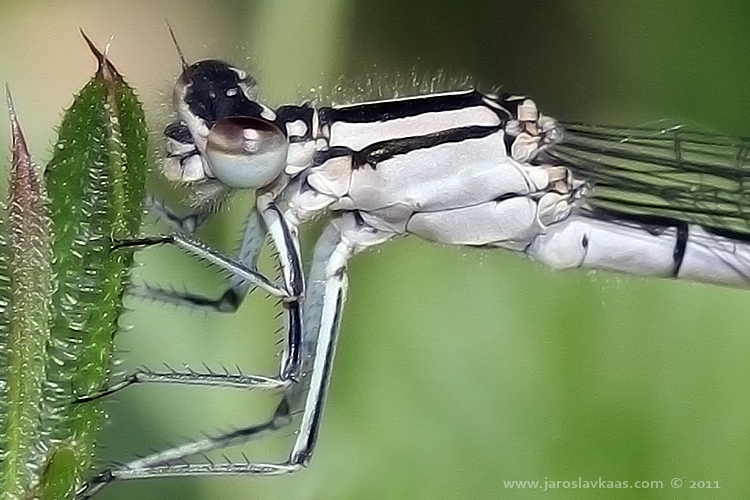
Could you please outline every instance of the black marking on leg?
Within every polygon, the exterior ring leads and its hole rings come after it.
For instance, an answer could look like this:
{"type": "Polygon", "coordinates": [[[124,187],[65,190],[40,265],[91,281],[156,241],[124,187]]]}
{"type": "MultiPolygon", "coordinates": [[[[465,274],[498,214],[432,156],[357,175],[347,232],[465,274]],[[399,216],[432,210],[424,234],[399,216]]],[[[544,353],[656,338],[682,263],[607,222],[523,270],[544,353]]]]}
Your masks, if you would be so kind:
{"type": "Polygon", "coordinates": [[[231,442],[239,439],[243,442],[252,437],[266,430],[275,429],[274,418],[266,422],[258,425],[242,428],[226,434],[214,439],[215,443],[231,442]]]}
{"type": "Polygon", "coordinates": [[[201,153],[196,149],[182,154],[172,154],[168,155],[168,158],[178,158],[179,160],[180,166],[184,168],[187,161],[194,156],[201,156],[201,153]]]}
{"type": "Polygon", "coordinates": [[[194,212],[181,217],[174,214],[167,214],[166,216],[168,220],[178,227],[181,232],[192,235],[197,231],[198,227],[204,223],[208,219],[209,215],[207,212],[201,211],[194,212]]]}
{"type": "Polygon", "coordinates": [[[677,234],[672,257],[673,260],[672,277],[678,277],[679,275],[680,269],[683,263],[689,238],[689,226],[685,222],[680,224],[676,225],[677,234]]]}
{"type": "Polygon", "coordinates": [[[174,244],[174,236],[161,236],[157,237],[149,237],[129,240],[115,241],[112,250],[123,248],[142,246],[142,247],[146,247],[164,244],[174,244]]]}
{"type": "Polygon", "coordinates": [[[319,432],[321,418],[332,370],[332,366],[340,323],[344,297],[343,290],[339,289],[336,299],[336,312],[332,322],[331,328],[330,343],[327,349],[326,356],[321,383],[321,388],[317,403],[313,411],[312,421],[305,445],[296,455],[290,458],[291,465],[306,465],[311,458],[319,432]]]}
{"type": "Polygon", "coordinates": [[[235,313],[245,296],[236,288],[228,288],[219,298],[213,298],[184,291],[177,291],[173,289],[159,287],[146,284],[131,288],[128,292],[133,296],[144,299],[162,302],[182,307],[189,307],[221,313],[235,313]]]}
{"type": "Polygon", "coordinates": [[[174,298],[183,300],[189,305],[201,308],[210,308],[221,313],[235,313],[239,307],[241,300],[235,289],[229,287],[219,298],[215,299],[203,296],[186,293],[175,293],[174,298]]]}
{"type": "Polygon", "coordinates": [[[302,322],[300,301],[286,303],[288,318],[288,336],[287,341],[288,357],[285,365],[282,369],[279,377],[283,380],[290,380],[298,382],[299,374],[301,370],[302,360],[302,332],[303,326],[302,322]]]}
{"type": "Polygon", "coordinates": [[[121,391],[123,389],[139,382],[138,376],[141,372],[138,369],[137,371],[116,385],[117,386],[106,387],[96,392],[86,395],[77,397],[71,404],[73,405],[77,405],[93,401],[95,401],[121,391]]]}
{"type": "Polygon", "coordinates": [[[76,498],[78,500],[84,500],[92,497],[106,486],[117,479],[117,478],[110,469],[100,473],[87,481],[82,488],[77,491],[76,498]]]}
{"type": "Polygon", "coordinates": [[[275,203],[269,203],[267,210],[272,210],[276,215],[281,226],[285,251],[289,258],[288,265],[290,293],[291,297],[284,300],[288,316],[288,331],[287,343],[288,355],[285,366],[281,369],[280,377],[284,380],[296,380],[301,368],[302,328],[301,310],[299,299],[302,295],[304,290],[304,277],[299,257],[292,234],[293,234],[281,212],[275,203]]]}
{"type": "Polygon", "coordinates": [[[291,289],[289,292],[294,300],[303,294],[304,281],[303,274],[297,252],[292,237],[292,232],[288,225],[286,220],[278,208],[275,203],[271,203],[268,208],[275,212],[281,225],[287,255],[291,257],[289,264],[289,277],[291,289]]]}

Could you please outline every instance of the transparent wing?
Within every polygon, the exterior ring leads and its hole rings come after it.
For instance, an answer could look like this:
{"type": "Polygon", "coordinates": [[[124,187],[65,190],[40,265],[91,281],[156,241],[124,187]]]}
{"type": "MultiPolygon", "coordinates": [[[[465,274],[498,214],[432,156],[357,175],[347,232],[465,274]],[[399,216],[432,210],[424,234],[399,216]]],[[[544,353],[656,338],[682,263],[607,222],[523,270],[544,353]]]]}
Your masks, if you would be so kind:
{"type": "Polygon", "coordinates": [[[712,232],[743,240],[750,240],[750,138],[723,136],[697,131],[681,126],[630,128],[563,123],[565,129],[563,141],[546,152],[552,161],[570,167],[577,176],[589,181],[589,187],[585,195],[584,209],[599,217],[614,217],[661,225],[680,223],[698,224],[712,232]]]}

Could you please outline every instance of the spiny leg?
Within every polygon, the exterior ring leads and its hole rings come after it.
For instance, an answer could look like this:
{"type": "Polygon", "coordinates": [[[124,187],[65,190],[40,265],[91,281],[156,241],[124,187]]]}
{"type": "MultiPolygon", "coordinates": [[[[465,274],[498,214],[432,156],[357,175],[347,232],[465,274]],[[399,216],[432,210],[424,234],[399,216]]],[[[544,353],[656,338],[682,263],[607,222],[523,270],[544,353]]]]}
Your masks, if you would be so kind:
{"type": "Polygon", "coordinates": [[[144,367],[138,369],[120,381],[109,385],[104,389],[81,396],[74,400],[76,404],[86,403],[113,394],[133,385],[150,383],[184,385],[222,387],[248,390],[253,389],[276,390],[282,389],[289,385],[290,381],[283,381],[276,377],[269,377],[258,375],[246,375],[242,373],[233,374],[228,372],[218,373],[212,371],[200,372],[190,369],[183,371],[169,369],[165,372],[160,372],[144,367]]]}
{"type": "MultiPolygon", "coordinates": [[[[248,219],[237,259],[231,259],[190,236],[208,216],[213,208],[227,191],[215,182],[209,184],[202,196],[201,205],[204,209],[182,218],[160,201],[148,200],[154,213],[177,231],[169,236],[123,242],[119,246],[145,246],[162,243],[175,245],[230,272],[229,286],[219,299],[147,286],[134,289],[134,294],[148,298],[220,312],[234,312],[254,287],[261,288],[271,295],[281,298],[286,312],[286,333],[284,351],[278,376],[274,377],[256,376],[242,380],[246,387],[277,388],[297,379],[301,368],[301,313],[298,299],[304,291],[304,278],[300,259],[297,229],[283,215],[274,202],[275,193],[267,192],[258,197],[257,206],[248,219]],[[279,256],[284,285],[278,286],[256,270],[259,257],[266,235],[270,234],[279,256]]],[[[164,166],[181,181],[203,168],[202,158],[185,123],[178,121],[169,125],[165,131],[168,155],[164,166]]],[[[191,371],[158,372],[151,370],[140,370],[126,377],[121,381],[78,399],[80,403],[107,395],[138,383],[172,383],[204,385],[209,381],[213,384],[222,384],[223,380],[213,380],[214,374],[202,374],[191,371]]]]}
{"type": "Polygon", "coordinates": [[[236,276],[258,287],[272,296],[285,299],[293,298],[285,288],[275,284],[263,274],[249,267],[239,260],[228,257],[200,241],[174,232],[173,234],[155,237],[148,237],[120,242],[114,248],[135,247],[133,246],[144,247],[162,244],[168,244],[173,245],[199,258],[224,269],[236,276]]]}
{"type": "Polygon", "coordinates": [[[180,215],[163,202],[152,196],[147,196],[145,204],[150,213],[154,215],[158,220],[164,222],[173,230],[177,232],[190,235],[194,234],[203,223],[211,217],[211,210],[197,210],[189,212],[187,215],[180,215]]]}
{"type": "MultiPolygon", "coordinates": [[[[146,201],[149,211],[159,220],[167,224],[173,232],[191,237],[201,225],[212,216],[226,199],[232,189],[217,180],[204,180],[204,164],[203,157],[186,122],[179,118],[165,127],[165,155],[162,165],[162,172],[169,179],[177,182],[198,181],[193,183],[192,211],[185,215],[179,214],[161,201],[149,196],[146,201]]],[[[131,287],[130,294],[144,298],[211,311],[224,312],[235,312],[253,285],[233,276],[228,289],[218,299],[145,285],[131,287]]],[[[243,242],[243,247],[247,248],[246,256],[240,255],[238,259],[251,269],[256,269],[265,234],[265,228],[258,224],[257,214],[251,214],[243,242]]]]}
{"type": "Polygon", "coordinates": [[[238,258],[234,259],[226,256],[200,241],[182,233],[174,233],[164,236],[143,238],[119,243],[116,247],[147,246],[162,244],[172,244],[199,258],[207,261],[230,272],[232,276],[232,285],[238,284],[255,286],[264,290],[270,295],[290,301],[294,301],[302,295],[304,284],[298,240],[297,228],[288,222],[271,198],[260,195],[257,206],[261,214],[260,218],[254,210],[249,217],[238,258]],[[258,260],[266,232],[270,234],[279,256],[284,282],[283,286],[276,285],[264,275],[256,270],[258,260]]]}
{"type": "MultiPolygon", "coordinates": [[[[283,303],[286,313],[286,333],[284,353],[278,375],[274,377],[257,375],[201,373],[192,370],[184,371],[171,370],[163,372],[146,369],[138,370],[119,381],[92,393],[79,396],[76,402],[81,403],[109,395],[136,384],[155,383],[165,384],[230,386],[251,389],[279,389],[298,379],[301,366],[301,346],[302,330],[300,304],[296,298],[283,303]]],[[[210,261],[218,264],[231,272],[230,286],[223,296],[235,296],[237,306],[251,288],[246,261],[255,267],[263,242],[266,225],[254,210],[248,222],[238,260],[228,258],[202,243],[177,234],[164,237],[148,238],[126,242],[120,245],[145,245],[167,243],[174,244],[200,257],[210,256],[210,261]]],[[[296,228],[290,225],[272,201],[264,198],[262,208],[269,213],[267,217],[271,222],[276,240],[281,239],[285,247],[279,254],[280,258],[293,259],[291,264],[282,262],[286,282],[301,294],[303,289],[298,283],[302,278],[296,228]]],[[[265,286],[276,286],[266,280],[265,286]]]]}
{"type": "Polygon", "coordinates": [[[260,194],[256,202],[256,211],[252,212],[246,226],[240,251],[237,259],[230,259],[199,241],[177,234],[170,235],[164,242],[178,246],[189,253],[221,267],[231,273],[230,286],[218,300],[190,294],[181,294],[159,289],[150,297],[178,303],[183,302],[221,312],[234,312],[254,286],[260,288],[272,295],[282,299],[286,310],[286,337],[279,375],[280,380],[297,380],[301,367],[301,345],[302,329],[299,299],[304,293],[304,277],[301,260],[297,227],[278,207],[274,200],[274,192],[260,194]],[[257,263],[266,234],[270,235],[273,246],[277,252],[284,286],[279,287],[257,271],[257,263]]]}
{"type": "Polygon", "coordinates": [[[256,203],[257,209],[261,215],[264,226],[270,236],[273,246],[277,253],[285,289],[290,293],[291,297],[283,303],[286,310],[285,319],[286,323],[285,328],[286,335],[279,376],[283,380],[291,380],[298,381],[302,366],[302,345],[303,327],[300,300],[304,294],[304,280],[299,243],[298,227],[278,208],[271,193],[259,195],[256,203]]]}
{"type": "Polygon", "coordinates": [[[361,226],[352,214],[347,214],[329,224],[316,245],[306,296],[303,302],[305,325],[303,340],[303,376],[300,383],[290,385],[273,417],[266,423],[250,426],[216,437],[210,437],[150,455],[102,472],[89,481],[78,493],[77,500],[88,499],[114,480],[178,476],[233,475],[265,476],[293,473],[305,466],[311,457],[319,429],[325,395],[328,387],[347,285],[346,266],[349,259],[360,250],[387,240],[393,234],[380,232],[366,226],[361,226]],[[298,410],[302,412],[300,427],[287,460],[280,463],[170,464],[195,455],[244,443],[288,425],[292,414],[298,410]]]}
{"type": "Polygon", "coordinates": [[[351,257],[366,248],[380,244],[391,238],[394,234],[376,230],[361,223],[361,219],[355,213],[345,213],[330,222],[316,243],[303,307],[304,329],[303,345],[305,354],[314,353],[304,369],[307,385],[290,386],[289,396],[293,409],[301,409],[302,413],[300,428],[287,461],[281,467],[294,467],[293,472],[306,465],[315,447],[326,394],[329,385],[339,328],[347,291],[347,264],[351,257]]]}
{"type": "MultiPolygon", "coordinates": [[[[176,234],[166,237],[163,242],[173,244],[195,256],[208,261],[230,272],[230,285],[218,303],[210,303],[223,312],[234,312],[244,298],[254,286],[262,289],[273,296],[281,298],[286,312],[285,342],[279,374],[279,380],[297,380],[301,367],[301,348],[302,326],[299,300],[304,292],[304,283],[297,228],[277,206],[271,192],[257,196],[256,209],[248,220],[238,258],[234,259],[227,257],[199,241],[176,234]],[[277,252],[284,285],[278,286],[256,270],[258,259],[266,234],[270,235],[273,246],[277,252]],[[223,304],[226,308],[220,309],[223,304]]],[[[194,301],[201,300],[211,300],[192,295],[194,301]]]]}
{"type": "Polygon", "coordinates": [[[248,283],[262,289],[272,295],[282,299],[286,313],[286,337],[279,375],[280,380],[297,380],[301,367],[301,345],[302,329],[299,299],[304,292],[304,276],[302,270],[297,228],[287,219],[269,195],[260,195],[257,202],[257,210],[261,217],[253,215],[248,223],[238,259],[230,259],[199,241],[177,234],[166,237],[163,242],[176,245],[189,253],[221,267],[230,272],[234,281],[230,283],[230,292],[236,294],[250,289],[248,283]],[[254,268],[263,240],[261,236],[264,227],[267,231],[277,252],[282,272],[283,286],[279,287],[245,263],[249,261],[254,268]]]}
{"type": "MultiPolygon", "coordinates": [[[[232,313],[236,311],[253,287],[252,283],[233,275],[229,279],[229,286],[218,298],[143,284],[132,286],[128,293],[133,296],[211,312],[232,313]]],[[[216,212],[215,207],[220,205],[226,193],[222,191],[216,191],[200,197],[201,202],[197,208],[185,215],[180,215],[163,202],[151,196],[147,197],[146,204],[150,212],[160,221],[164,222],[175,232],[191,237],[200,226],[216,212]]],[[[251,269],[257,269],[257,263],[265,238],[265,228],[254,210],[247,221],[238,260],[251,269]]]]}
{"type": "Polygon", "coordinates": [[[100,472],[84,484],[76,493],[76,500],[87,500],[116,480],[153,478],[158,477],[187,477],[213,475],[242,475],[249,474],[276,475],[293,471],[278,471],[275,464],[237,464],[233,463],[217,464],[210,463],[198,464],[168,464],[168,462],[181,460],[196,455],[248,442],[285,427],[292,422],[288,404],[283,399],[273,417],[267,422],[257,425],[245,427],[217,437],[208,437],[146,456],[122,465],[100,472]]]}
{"type": "MultiPolygon", "coordinates": [[[[237,310],[245,298],[255,286],[252,282],[231,274],[229,281],[229,287],[218,297],[214,297],[145,284],[132,285],[128,292],[130,296],[203,310],[208,312],[232,313],[237,310]]],[[[184,235],[189,238],[210,215],[205,212],[193,212],[185,216],[179,216],[160,201],[151,200],[152,207],[158,207],[158,218],[168,222],[169,226],[179,234],[184,235]]],[[[259,233],[257,245],[252,248],[254,252],[245,252],[246,257],[238,259],[250,269],[256,269],[259,255],[263,244],[264,228],[259,224],[257,214],[253,211],[250,216],[247,225],[246,233],[250,232],[259,233]]],[[[119,246],[133,246],[137,245],[146,246],[153,244],[169,243],[168,239],[164,237],[127,242],[119,246]]],[[[257,275],[259,279],[273,286],[263,275],[257,275]]],[[[243,246],[247,240],[247,236],[243,241],[243,246]]]]}

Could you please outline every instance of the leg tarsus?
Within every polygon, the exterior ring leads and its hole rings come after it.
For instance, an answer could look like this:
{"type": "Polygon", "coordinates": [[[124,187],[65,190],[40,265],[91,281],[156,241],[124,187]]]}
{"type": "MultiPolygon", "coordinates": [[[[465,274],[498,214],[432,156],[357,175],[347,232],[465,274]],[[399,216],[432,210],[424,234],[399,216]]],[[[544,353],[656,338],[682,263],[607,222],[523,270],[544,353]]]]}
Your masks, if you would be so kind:
{"type": "Polygon", "coordinates": [[[116,239],[111,250],[116,250],[121,248],[136,247],[146,247],[164,244],[175,244],[174,236],[169,235],[164,236],[148,237],[117,241],[116,239]]]}
{"type": "Polygon", "coordinates": [[[138,371],[126,377],[122,381],[109,385],[102,389],[85,395],[76,397],[72,404],[76,405],[97,400],[98,399],[111,395],[139,382],[138,377],[138,371]]]}
{"type": "Polygon", "coordinates": [[[221,313],[235,313],[248,293],[250,286],[242,283],[238,286],[229,288],[218,298],[212,298],[187,292],[181,292],[159,287],[155,287],[147,284],[130,287],[129,294],[136,297],[204,310],[221,313]]]}
{"type": "Polygon", "coordinates": [[[86,500],[92,497],[106,486],[118,478],[114,475],[113,476],[111,469],[98,474],[84,483],[80,489],[76,493],[75,500],[86,500]]]}

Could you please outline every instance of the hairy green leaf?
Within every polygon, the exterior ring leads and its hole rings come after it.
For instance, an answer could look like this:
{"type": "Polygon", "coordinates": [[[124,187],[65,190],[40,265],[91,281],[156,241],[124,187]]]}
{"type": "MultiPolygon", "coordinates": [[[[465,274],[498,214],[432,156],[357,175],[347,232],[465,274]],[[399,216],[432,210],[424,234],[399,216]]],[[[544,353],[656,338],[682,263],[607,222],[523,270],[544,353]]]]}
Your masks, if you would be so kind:
{"type": "Polygon", "coordinates": [[[23,138],[12,114],[14,147],[9,204],[0,238],[0,276],[0,386],[4,403],[0,410],[3,428],[0,500],[35,498],[59,500],[71,498],[91,464],[97,433],[105,417],[99,401],[76,403],[76,397],[95,392],[105,385],[110,375],[114,340],[133,256],[132,250],[115,248],[115,242],[135,238],[141,222],[148,148],[144,112],[132,88],[128,86],[111,62],[86,39],[98,60],[98,71],[75,98],[63,119],[52,159],[47,166],[42,184],[26,150],[23,138]]]}
{"type": "Polygon", "coordinates": [[[9,188],[9,198],[2,241],[3,254],[0,258],[0,273],[2,277],[0,308],[4,338],[3,383],[5,406],[3,410],[2,468],[0,472],[0,499],[21,499],[44,457],[46,436],[40,423],[45,412],[43,395],[46,378],[46,350],[50,335],[49,326],[52,286],[50,222],[46,210],[46,195],[38,168],[32,161],[8,93],[8,100],[12,130],[12,158],[9,188]]]}

